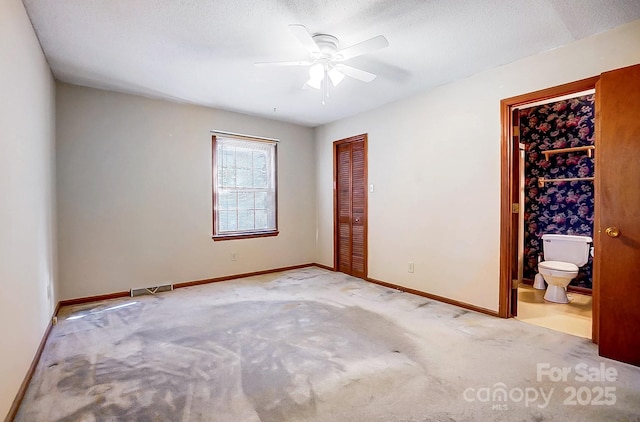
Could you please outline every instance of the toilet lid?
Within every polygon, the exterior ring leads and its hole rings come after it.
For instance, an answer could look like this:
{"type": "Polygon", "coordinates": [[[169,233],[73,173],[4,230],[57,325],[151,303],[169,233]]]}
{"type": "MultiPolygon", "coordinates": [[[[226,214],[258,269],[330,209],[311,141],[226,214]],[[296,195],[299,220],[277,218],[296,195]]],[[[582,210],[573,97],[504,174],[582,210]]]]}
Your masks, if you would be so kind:
{"type": "Polygon", "coordinates": [[[578,271],[578,266],[574,264],[565,262],[557,261],[543,261],[538,264],[539,267],[545,268],[550,270],[563,271],[578,271]]]}

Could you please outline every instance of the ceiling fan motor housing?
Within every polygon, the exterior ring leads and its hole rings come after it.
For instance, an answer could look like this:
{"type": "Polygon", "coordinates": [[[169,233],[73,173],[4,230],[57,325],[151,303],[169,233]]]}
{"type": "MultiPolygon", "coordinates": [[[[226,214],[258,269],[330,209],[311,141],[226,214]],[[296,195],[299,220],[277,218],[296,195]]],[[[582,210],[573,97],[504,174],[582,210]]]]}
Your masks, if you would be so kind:
{"type": "Polygon", "coordinates": [[[319,49],[321,53],[320,58],[331,59],[337,59],[336,55],[337,49],[338,51],[339,42],[337,38],[331,35],[325,34],[317,34],[312,37],[319,49]]]}

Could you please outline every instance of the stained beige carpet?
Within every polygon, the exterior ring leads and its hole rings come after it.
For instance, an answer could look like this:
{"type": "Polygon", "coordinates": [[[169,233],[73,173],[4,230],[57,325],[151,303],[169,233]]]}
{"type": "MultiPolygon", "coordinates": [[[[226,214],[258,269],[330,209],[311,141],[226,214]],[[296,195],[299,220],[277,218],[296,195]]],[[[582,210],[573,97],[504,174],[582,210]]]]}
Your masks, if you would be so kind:
{"type": "Polygon", "coordinates": [[[588,340],[516,321],[499,319],[378,286],[338,273],[312,268],[177,290],[159,295],[109,301],[62,309],[16,420],[22,421],[497,421],[640,421],[640,369],[598,357],[596,347],[588,340]],[[547,374],[553,375],[568,367],[567,377],[553,381],[547,374]],[[608,378],[594,379],[603,366],[608,378]],[[593,381],[583,380],[582,372],[592,374],[593,381]],[[538,373],[539,363],[548,372],[538,373]]]}

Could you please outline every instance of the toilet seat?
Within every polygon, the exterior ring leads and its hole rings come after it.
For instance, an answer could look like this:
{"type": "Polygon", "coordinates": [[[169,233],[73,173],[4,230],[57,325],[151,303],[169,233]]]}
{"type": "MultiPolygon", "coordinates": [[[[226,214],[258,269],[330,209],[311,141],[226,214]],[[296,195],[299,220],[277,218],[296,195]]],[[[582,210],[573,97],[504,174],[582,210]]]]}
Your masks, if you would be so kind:
{"type": "Polygon", "coordinates": [[[558,261],[543,261],[538,264],[538,266],[544,268],[551,270],[562,271],[576,271],[580,268],[576,265],[571,263],[558,261]]]}
{"type": "Polygon", "coordinates": [[[543,261],[538,264],[538,268],[540,273],[559,277],[569,277],[574,278],[577,274],[580,268],[576,265],[571,263],[558,261],[543,261]]]}

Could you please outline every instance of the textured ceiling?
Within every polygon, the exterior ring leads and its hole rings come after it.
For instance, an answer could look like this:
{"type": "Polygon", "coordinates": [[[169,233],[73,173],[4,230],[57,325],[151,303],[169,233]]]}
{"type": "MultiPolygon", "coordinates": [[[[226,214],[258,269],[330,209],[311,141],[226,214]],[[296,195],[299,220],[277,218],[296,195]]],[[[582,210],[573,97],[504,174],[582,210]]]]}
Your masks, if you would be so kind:
{"type": "Polygon", "coordinates": [[[23,0],[55,77],[65,82],[198,104],[314,126],[356,114],[439,85],[595,34],[640,18],[640,0],[269,0],[23,0]],[[343,48],[382,33],[391,46],[368,55],[351,59],[346,63],[378,74],[378,78],[368,84],[348,78],[333,91],[326,105],[322,106],[320,91],[301,88],[309,75],[303,67],[254,67],[254,61],[307,60],[308,53],[289,32],[288,23],[304,24],[311,33],[327,33],[338,37],[343,48]]]}

